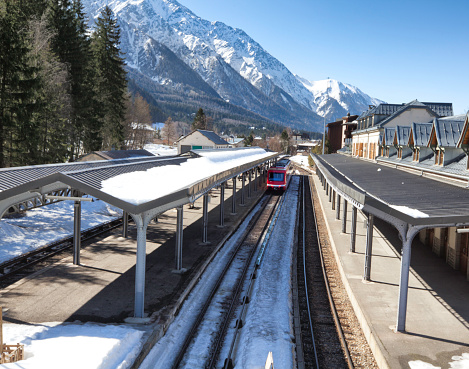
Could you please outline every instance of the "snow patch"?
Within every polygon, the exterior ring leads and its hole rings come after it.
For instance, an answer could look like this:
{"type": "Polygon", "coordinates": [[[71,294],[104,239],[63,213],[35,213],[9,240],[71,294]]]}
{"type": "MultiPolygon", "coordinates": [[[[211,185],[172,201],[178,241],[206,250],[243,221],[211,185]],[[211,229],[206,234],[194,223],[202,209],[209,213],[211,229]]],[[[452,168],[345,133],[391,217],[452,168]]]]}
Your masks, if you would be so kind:
{"type": "Polygon", "coordinates": [[[410,208],[406,206],[404,206],[390,205],[390,207],[400,212],[410,216],[414,218],[424,218],[429,217],[429,215],[420,211],[416,209],[410,208]]]}

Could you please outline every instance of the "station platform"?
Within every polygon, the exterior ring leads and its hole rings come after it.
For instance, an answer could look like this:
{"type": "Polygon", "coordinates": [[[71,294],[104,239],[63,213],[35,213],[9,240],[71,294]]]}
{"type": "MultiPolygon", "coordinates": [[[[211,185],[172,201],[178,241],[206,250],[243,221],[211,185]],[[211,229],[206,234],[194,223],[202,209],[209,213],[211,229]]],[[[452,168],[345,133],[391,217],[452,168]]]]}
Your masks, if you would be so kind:
{"type": "MultiPolygon", "coordinates": [[[[135,223],[131,222],[128,229],[129,233],[128,238],[122,238],[122,227],[118,228],[109,236],[96,242],[82,245],[79,267],[72,264],[72,257],[68,257],[0,291],[0,304],[3,308],[3,319],[8,322],[22,324],[50,322],[76,322],[123,323],[125,319],[134,316],[135,269],[137,244],[135,223]]],[[[219,227],[220,189],[212,190],[208,210],[208,240],[210,244],[202,244],[202,197],[194,203],[194,209],[185,204],[183,212],[184,224],[182,259],[182,267],[188,270],[184,274],[173,273],[175,266],[176,208],[159,215],[157,222],[152,221],[148,227],[146,250],[147,255],[146,262],[145,312],[150,317],[149,321],[164,324],[166,319],[177,310],[177,306],[182,300],[188,285],[197,278],[197,274],[216,248],[237,226],[265,191],[260,188],[249,197],[245,187],[245,206],[240,206],[240,193],[241,181],[237,184],[236,214],[231,214],[232,206],[232,180],[225,189],[224,213],[225,227],[219,227]]]]}
{"type": "Polygon", "coordinates": [[[313,174],[314,185],[318,195],[328,231],[331,244],[335,251],[342,277],[355,311],[380,368],[469,368],[469,285],[464,276],[446,264],[444,260],[438,257],[416,237],[412,245],[411,268],[407,309],[406,332],[396,334],[397,311],[400,275],[400,252],[402,244],[394,227],[375,217],[371,271],[371,282],[364,282],[366,235],[365,217],[358,212],[356,243],[356,253],[350,253],[350,235],[352,206],[348,206],[347,224],[346,233],[342,233],[342,209],[340,219],[336,221],[336,210],[332,210],[332,205],[317,176],[313,174]]]}

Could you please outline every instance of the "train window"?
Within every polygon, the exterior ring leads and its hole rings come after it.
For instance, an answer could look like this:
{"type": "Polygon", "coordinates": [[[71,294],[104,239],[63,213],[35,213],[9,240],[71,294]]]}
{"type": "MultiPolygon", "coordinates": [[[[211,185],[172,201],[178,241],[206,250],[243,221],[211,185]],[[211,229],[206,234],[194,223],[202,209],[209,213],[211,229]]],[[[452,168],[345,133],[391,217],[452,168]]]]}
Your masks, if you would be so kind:
{"type": "Polygon", "coordinates": [[[274,181],[284,181],[284,177],[285,175],[284,173],[274,172],[270,172],[269,175],[269,180],[274,181]]]}

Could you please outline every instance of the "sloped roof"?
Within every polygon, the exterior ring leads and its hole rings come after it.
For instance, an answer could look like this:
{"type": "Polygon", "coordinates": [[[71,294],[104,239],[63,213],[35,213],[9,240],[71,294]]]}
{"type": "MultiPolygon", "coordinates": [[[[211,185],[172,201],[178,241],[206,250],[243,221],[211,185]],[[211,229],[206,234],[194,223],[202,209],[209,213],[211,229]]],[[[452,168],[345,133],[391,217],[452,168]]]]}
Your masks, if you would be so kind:
{"type": "Polygon", "coordinates": [[[469,143],[469,139],[468,135],[469,131],[469,111],[468,111],[464,118],[464,120],[463,133],[462,133],[459,141],[458,142],[457,147],[462,148],[462,145],[466,145],[469,143]]]}
{"type": "Polygon", "coordinates": [[[216,132],[205,130],[195,130],[185,136],[181,136],[176,142],[178,142],[190,136],[196,132],[198,132],[214,143],[216,145],[228,145],[230,144],[215,133],[216,132]]]}
{"type": "Polygon", "coordinates": [[[201,130],[196,130],[199,132],[216,145],[229,145],[229,143],[218,136],[215,132],[211,131],[201,130]]]}
{"type": "MultiPolygon", "coordinates": [[[[453,114],[452,103],[443,103],[425,102],[421,102],[417,100],[414,100],[408,103],[398,104],[381,104],[362,113],[357,119],[361,119],[371,115],[383,115],[392,116],[398,112],[402,112],[405,108],[419,106],[429,108],[436,115],[440,117],[452,116],[453,114]]],[[[381,126],[384,121],[377,123],[381,126]]]]}
{"type": "Polygon", "coordinates": [[[411,127],[407,126],[397,126],[396,128],[397,144],[400,146],[407,146],[408,144],[409,139],[410,135],[411,127]]]}
{"type": "Polygon", "coordinates": [[[422,103],[429,107],[439,116],[442,117],[453,116],[453,110],[452,103],[440,103],[428,102],[424,102],[422,103]]]}
{"type": "Polygon", "coordinates": [[[133,214],[138,214],[152,210],[164,211],[191,202],[215,186],[278,155],[259,148],[243,148],[239,149],[198,150],[197,154],[198,158],[182,157],[157,157],[134,159],[101,161],[15,168],[5,168],[0,170],[0,203],[10,205],[22,201],[63,188],[71,188],[93,196],[133,214]]]}
{"type": "Polygon", "coordinates": [[[404,104],[392,114],[387,117],[383,120],[376,124],[376,126],[382,127],[392,120],[394,119],[401,114],[406,111],[413,108],[421,108],[425,109],[433,116],[437,116],[437,112],[436,114],[431,108],[417,100],[415,100],[407,104],[404,104]]]}
{"type": "Polygon", "coordinates": [[[441,119],[434,119],[434,123],[435,131],[439,147],[457,147],[457,143],[458,143],[462,133],[464,125],[464,121],[457,120],[441,119]]]}
{"type": "Polygon", "coordinates": [[[427,146],[430,136],[433,124],[434,123],[414,123],[416,122],[412,123],[412,135],[415,147],[416,146],[427,146]]]}
{"type": "Polygon", "coordinates": [[[395,127],[390,127],[392,128],[385,128],[384,137],[383,136],[384,144],[388,146],[394,145],[393,144],[394,139],[396,132],[396,131],[395,127]]]}
{"type": "Polygon", "coordinates": [[[140,157],[150,157],[154,156],[153,154],[146,150],[142,149],[140,150],[122,150],[100,151],[95,151],[91,153],[93,153],[108,160],[119,159],[131,158],[140,157]]]}

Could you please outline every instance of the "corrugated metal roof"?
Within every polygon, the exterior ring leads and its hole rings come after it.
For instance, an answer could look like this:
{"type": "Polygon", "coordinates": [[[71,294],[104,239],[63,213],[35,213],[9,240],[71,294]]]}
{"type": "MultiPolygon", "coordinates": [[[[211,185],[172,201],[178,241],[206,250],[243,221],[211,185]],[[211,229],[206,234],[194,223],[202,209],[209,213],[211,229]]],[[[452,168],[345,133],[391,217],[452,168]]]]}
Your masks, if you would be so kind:
{"type": "Polygon", "coordinates": [[[55,173],[62,173],[85,170],[87,169],[108,167],[123,164],[136,163],[151,160],[163,160],[164,158],[154,156],[151,158],[146,157],[127,159],[121,159],[105,161],[80,162],[60,164],[52,164],[32,166],[8,168],[0,168],[0,191],[4,191],[10,188],[16,187],[22,184],[45,177],[55,173]]]}
{"type": "Polygon", "coordinates": [[[464,121],[455,120],[439,119],[435,119],[434,122],[438,143],[438,146],[443,147],[456,147],[462,133],[464,125],[464,121]]]}
{"type": "Polygon", "coordinates": [[[431,123],[414,123],[416,122],[412,123],[412,134],[415,146],[427,146],[432,128],[433,124],[431,123]]]}
{"type": "Polygon", "coordinates": [[[396,129],[397,142],[399,146],[407,146],[408,144],[409,139],[410,135],[411,127],[407,126],[397,126],[396,129]]]}

